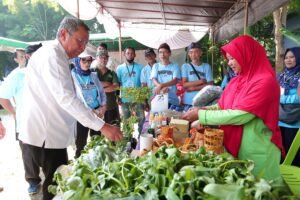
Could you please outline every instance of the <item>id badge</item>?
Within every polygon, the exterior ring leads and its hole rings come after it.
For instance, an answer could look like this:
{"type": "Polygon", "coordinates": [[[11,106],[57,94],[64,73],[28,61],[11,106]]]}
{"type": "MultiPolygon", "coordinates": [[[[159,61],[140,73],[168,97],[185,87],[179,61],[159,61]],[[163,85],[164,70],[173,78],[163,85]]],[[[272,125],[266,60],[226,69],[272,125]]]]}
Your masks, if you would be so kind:
{"type": "Polygon", "coordinates": [[[128,80],[127,82],[127,86],[130,87],[134,87],[134,84],[132,80],[128,80]]]}
{"type": "Polygon", "coordinates": [[[280,95],[284,95],[285,89],[281,87],[280,88],[280,95]]]}

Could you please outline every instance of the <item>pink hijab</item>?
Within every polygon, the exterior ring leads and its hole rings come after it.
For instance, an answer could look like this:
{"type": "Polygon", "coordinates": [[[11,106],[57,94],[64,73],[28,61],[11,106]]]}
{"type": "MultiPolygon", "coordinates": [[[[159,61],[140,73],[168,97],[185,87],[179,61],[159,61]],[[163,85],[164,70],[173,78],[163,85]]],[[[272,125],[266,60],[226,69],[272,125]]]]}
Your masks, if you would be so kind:
{"type": "MultiPolygon", "coordinates": [[[[222,53],[226,58],[226,53],[228,53],[241,65],[241,73],[232,79],[226,87],[218,103],[222,110],[223,109],[242,110],[253,114],[262,119],[264,123],[272,132],[272,136],[271,140],[283,152],[282,140],[280,130],[278,126],[279,116],[279,111],[280,89],[273,69],[266,55],[264,48],[255,40],[252,37],[244,35],[236,38],[221,48],[222,53]]],[[[237,158],[241,143],[243,131],[243,125],[225,125],[220,127],[224,130],[224,144],[227,149],[233,156],[237,158]]]]}

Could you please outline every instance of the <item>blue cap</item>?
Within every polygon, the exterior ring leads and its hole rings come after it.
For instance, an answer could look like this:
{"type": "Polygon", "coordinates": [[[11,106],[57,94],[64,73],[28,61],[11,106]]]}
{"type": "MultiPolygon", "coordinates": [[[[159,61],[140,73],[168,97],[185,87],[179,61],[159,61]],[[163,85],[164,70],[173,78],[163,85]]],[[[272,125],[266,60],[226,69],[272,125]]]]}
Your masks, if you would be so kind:
{"type": "Polygon", "coordinates": [[[202,49],[201,48],[199,43],[194,43],[194,42],[190,44],[187,48],[188,51],[194,48],[202,49]]]}

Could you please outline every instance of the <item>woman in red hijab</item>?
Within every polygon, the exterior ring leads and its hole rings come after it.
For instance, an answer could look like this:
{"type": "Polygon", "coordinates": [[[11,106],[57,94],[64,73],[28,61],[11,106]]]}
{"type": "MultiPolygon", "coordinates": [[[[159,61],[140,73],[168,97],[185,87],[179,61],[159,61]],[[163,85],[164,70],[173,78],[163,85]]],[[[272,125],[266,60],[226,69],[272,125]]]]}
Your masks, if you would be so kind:
{"type": "Polygon", "coordinates": [[[279,86],[273,69],[267,58],[264,48],[255,40],[252,37],[243,35],[236,38],[226,45],[221,48],[223,54],[226,58],[230,67],[234,71],[237,76],[230,81],[217,104],[209,107],[193,109],[184,115],[183,118],[190,121],[199,120],[201,125],[219,125],[224,131],[224,145],[228,152],[239,159],[249,160],[253,160],[255,164],[253,171],[255,175],[264,177],[269,180],[280,177],[279,167],[281,155],[282,145],[280,130],[278,126],[278,114],[280,94],[279,86]]]}

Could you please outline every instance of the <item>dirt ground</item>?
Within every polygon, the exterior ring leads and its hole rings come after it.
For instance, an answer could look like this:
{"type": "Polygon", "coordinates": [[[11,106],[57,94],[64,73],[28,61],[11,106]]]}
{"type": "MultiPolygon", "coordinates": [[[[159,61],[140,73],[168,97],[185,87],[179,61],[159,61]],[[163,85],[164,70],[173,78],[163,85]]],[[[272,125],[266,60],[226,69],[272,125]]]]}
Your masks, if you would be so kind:
{"type": "Polygon", "coordinates": [[[39,190],[39,193],[34,195],[28,195],[27,189],[29,184],[25,180],[24,175],[24,171],[21,153],[20,149],[19,144],[15,139],[15,135],[14,120],[12,115],[8,115],[1,110],[1,115],[2,121],[6,128],[6,135],[0,142],[0,186],[5,189],[0,193],[0,200],[37,200],[41,199],[41,190],[39,190]]]}
{"type": "MultiPolygon", "coordinates": [[[[25,180],[24,175],[24,171],[21,153],[20,149],[19,144],[15,139],[15,135],[14,120],[12,116],[13,115],[9,115],[2,110],[1,109],[0,114],[2,121],[6,128],[6,135],[0,142],[0,186],[5,189],[0,193],[0,200],[40,200],[42,196],[41,195],[41,187],[38,194],[33,195],[29,195],[27,191],[28,187],[28,183],[25,180]]],[[[74,155],[74,151],[72,147],[68,148],[69,159],[72,159],[74,155]]],[[[41,177],[43,176],[41,173],[41,177]]]]}
{"type": "MultiPolygon", "coordinates": [[[[15,139],[15,125],[13,117],[3,110],[0,110],[0,117],[2,118],[2,122],[6,128],[6,135],[0,142],[0,186],[5,189],[0,193],[0,200],[39,200],[42,198],[41,187],[37,194],[33,195],[29,195],[27,191],[29,186],[24,177],[24,170],[21,153],[20,149],[19,144],[15,139]]],[[[67,151],[69,160],[74,158],[75,152],[75,146],[69,146],[67,151]]],[[[137,137],[138,133],[138,126],[139,125],[135,124],[135,128],[134,137],[137,137]]],[[[54,200],[60,200],[60,197],[55,197],[54,200]]],[[[42,172],[39,176],[43,177],[42,172]]]]}

